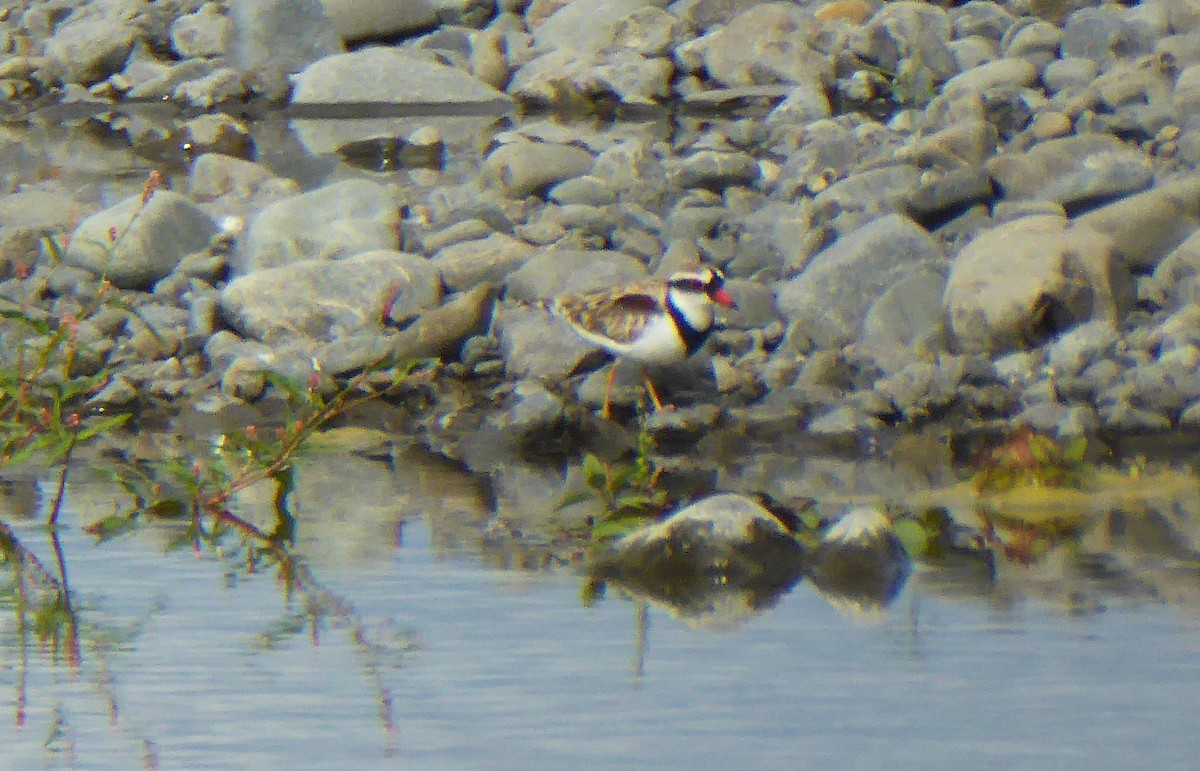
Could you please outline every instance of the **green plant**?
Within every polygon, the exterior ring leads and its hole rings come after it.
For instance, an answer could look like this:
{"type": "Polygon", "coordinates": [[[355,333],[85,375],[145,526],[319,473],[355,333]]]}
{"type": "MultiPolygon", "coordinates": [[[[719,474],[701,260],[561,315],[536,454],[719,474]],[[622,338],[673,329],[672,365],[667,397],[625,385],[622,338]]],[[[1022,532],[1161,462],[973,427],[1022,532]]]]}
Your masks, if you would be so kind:
{"type": "MultiPolygon", "coordinates": [[[[0,296],[0,319],[7,323],[10,332],[22,335],[23,340],[9,355],[0,359],[0,469],[35,456],[50,465],[61,464],[57,495],[48,518],[52,526],[57,522],[74,449],[82,442],[116,428],[129,420],[129,414],[111,415],[89,414],[83,405],[87,397],[105,387],[112,375],[111,371],[87,372],[79,366],[79,356],[87,345],[79,339],[80,324],[108,307],[136,316],[137,312],[116,294],[102,275],[94,293],[78,309],[65,311],[57,317],[37,307],[28,292],[18,300],[0,296]]],[[[111,257],[162,182],[162,176],[153,171],[143,188],[141,203],[121,230],[110,230],[108,243],[99,244],[111,257]]],[[[49,264],[62,263],[65,248],[50,235],[42,240],[49,264]]],[[[28,279],[28,269],[18,268],[18,279],[28,279]]]]}
{"type": "Polygon", "coordinates": [[[1020,487],[1058,487],[1079,488],[1087,479],[1089,468],[1085,462],[1086,440],[1081,437],[1062,444],[1024,427],[987,455],[982,468],[974,477],[974,484],[979,492],[1004,492],[1020,487]]]}
{"type": "Polygon", "coordinates": [[[559,509],[585,501],[598,501],[603,508],[601,514],[590,519],[590,536],[592,541],[601,541],[621,536],[661,514],[669,506],[669,497],[666,490],[659,488],[661,469],[652,461],[656,446],[653,436],[644,427],[638,434],[636,447],[632,459],[618,462],[605,463],[592,453],[585,454],[582,464],[584,488],[567,495],[559,504],[559,509]]]}

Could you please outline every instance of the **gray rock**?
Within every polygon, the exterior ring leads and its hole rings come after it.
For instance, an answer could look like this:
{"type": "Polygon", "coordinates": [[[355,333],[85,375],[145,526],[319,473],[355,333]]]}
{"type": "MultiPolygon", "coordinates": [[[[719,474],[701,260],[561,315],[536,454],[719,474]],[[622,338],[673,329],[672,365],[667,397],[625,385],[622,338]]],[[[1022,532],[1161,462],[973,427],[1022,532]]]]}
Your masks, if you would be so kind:
{"type": "Polygon", "coordinates": [[[518,141],[502,145],[489,154],[484,162],[483,171],[485,180],[512,198],[524,198],[531,195],[544,193],[546,189],[564,180],[587,174],[592,169],[595,158],[589,151],[580,148],[566,145],[518,141]]]}
{"type": "Polygon", "coordinates": [[[309,107],[343,104],[431,104],[477,105],[502,109],[511,101],[502,92],[462,71],[397,49],[376,47],[363,49],[352,53],[328,56],[306,67],[295,76],[291,103],[295,106],[309,107]],[[396,73],[404,73],[404,77],[396,77],[396,73]]]}
{"type": "Polygon", "coordinates": [[[520,100],[535,105],[571,105],[581,101],[607,101],[614,98],[622,104],[646,106],[656,105],[669,96],[674,68],[670,60],[663,57],[648,57],[627,53],[595,53],[565,49],[551,51],[528,62],[515,71],[507,91],[520,100]]]}
{"type": "Polygon", "coordinates": [[[550,15],[531,27],[536,47],[542,50],[571,49],[582,52],[599,52],[615,46],[621,47],[622,28],[628,27],[632,23],[630,17],[646,10],[654,10],[667,6],[667,0],[593,0],[587,4],[569,3],[561,5],[550,15]]]}
{"type": "Polygon", "coordinates": [[[102,80],[122,69],[136,38],[136,27],[119,19],[105,18],[85,18],[67,22],[56,28],[54,35],[45,44],[45,56],[50,67],[64,82],[87,84],[102,80]]]}
{"type": "Polygon", "coordinates": [[[1042,80],[1048,90],[1052,93],[1056,93],[1064,91],[1076,91],[1084,88],[1094,80],[1098,71],[1098,64],[1093,60],[1079,57],[1056,59],[1047,64],[1042,73],[1042,80]]]}
{"type": "Polygon", "coordinates": [[[592,175],[606,182],[617,194],[620,202],[638,205],[652,211],[659,210],[667,189],[667,174],[660,154],[649,140],[636,139],[620,143],[600,153],[596,158],[592,170],[592,175]]]}
{"type": "Polygon", "coordinates": [[[958,94],[974,94],[994,90],[1014,90],[1032,86],[1038,81],[1039,71],[1034,64],[1024,59],[1014,58],[1002,58],[982,64],[952,77],[943,87],[943,92],[952,96],[958,94]]]}
{"type": "Polygon", "coordinates": [[[996,42],[1001,40],[1012,24],[1016,21],[1015,17],[1001,6],[988,2],[970,2],[950,12],[955,39],[961,39],[970,36],[978,36],[996,42]]]}
{"type": "MultiPolygon", "coordinates": [[[[485,284],[466,292],[455,294],[443,304],[433,309],[422,311],[413,323],[394,333],[383,334],[373,331],[351,333],[318,347],[312,355],[323,371],[339,375],[357,371],[384,361],[402,363],[432,358],[457,359],[464,341],[484,331],[488,326],[494,301],[493,287],[485,284]]],[[[414,311],[409,302],[409,314],[414,311]]]]}
{"type": "Polygon", "coordinates": [[[1081,373],[1088,367],[1100,359],[1113,356],[1117,349],[1118,339],[1116,330],[1108,323],[1101,320],[1082,324],[1063,333],[1046,346],[1047,364],[1057,375],[1075,375],[1081,373]]]}
{"type": "Polygon", "coordinates": [[[288,87],[286,76],[299,71],[317,60],[342,53],[344,48],[319,0],[236,0],[228,6],[232,32],[227,56],[233,65],[244,72],[253,73],[260,91],[271,96],[285,96],[288,87]]]}
{"type": "Polygon", "coordinates": [[[210,1],[192,13],[183,15],[175,19],[170,26],[170,37],[173,50],[182,58],[222,56],[226,53],[232,32],[230,19],[222,13],[219,4],[210,1]]]}
{"type": "Polygon", "coordinates": [[[1053,334],[1087,320],[1098,319],[1115,326],[1132,302],[1132,283],[1126,267],[1120,263],[1109,239],[1099,232],[1079,225],[1070,227],[1060,218],[1049,216],[1027,217],[984,231],[961,251],[952,263],[944,297],[952,339],[961,352],[993,353],[1038,344],[1053,334]]]}
{"type": "Polygon", "coordinates": [[[817,589],[835,604],[869,612],[886,606],[898,595],[908,576],[910,567],[909,557],[885,512],[872,508],[857,508],[846,512],[823,534],[821,543],[814,553],[808,573],[817,589]]]}
{"type": "Polygon", "coordinates": [[[242,99],[248,92],[240,72],[228,67],[217,69],[201,78],[186,81],[176,86],[171,93],[172,98],[177,102],[206,109],[233,101],[242,99]]]}
{"type": "Polygon", "coordinates": [[[674,443],[685,442],[693,445],[720,422],[721,414],[720,408],[710,403],[650,413],[645,419],[642,428],[655,437],[656,441],[664,443],[674,443]]]}
{"type": "Polygon", "coordinates": [[[1157,411],[1135,407],[1124,401],[1100,403],[1098,410],[1100,421],[1105,428],[1128,433],[1145,433],[1166,431],[1171,428],[1171,421],[1167,416],[1157,411]]]}
{"type": "Polygon", "coordinates": [[[834,215],[846,212],[859,212],[873,217],[894,211],[902,200],[915,190],[920,182],[921,174],[916,167],[906,164],[896,164],[855,173],[833,184],[818,194],[814,200],[814,213],[817,217],[834,215]]]}
{"type": "Polygon", "coordinates": [[[312,259],[339,259],[377,249],[395,249],[400,245],[397,230],[399,214],[397,205],[388,189],[377,183],[353,179],[339,182],[281,201],[266,208],[254,219],[231,262],[231,268],[235,276],[250,274],[260,270],[312,259]]]}
{"type": "Polygon", "coordinates": [[[1188,176],[1155,187],[1145,192],[1102,207],[1076,218],[1078,224],[1105,234],[1111,238],[1116,249],[1130,266],[1140,269],[1151,268],[1182,243],[1200,226],[1200,176],[1188,176]]]}
{"type": "Polygon", "coordinates": [[[601,251],[545,250],[526,262],[522,267],[509,275],[507,283],[507,297],[520,302],[534,302],[552,299],[564,293],[579,294],[613,287],[644,278],[646,274],[645,266],[634,257],[617,252],[601,251]]]}
{"type": "Polygon", "coordinates": [[[872,304],[900,277],[914,270],[941,265],[943,258],[941,246],[926,232],[899,215],[891,215],[874,221],[860,230],[840,239],[828,248],[814,256],[808,266],[798,277],[777,284],[777,303],[781,312],[802,329],[819,347],[830,348],[847,344],[857,338],[866,315],[872,304]]]}
{"type": "Polygon", "coordinates": [[[501,233],[494,233],[485,238],[457,243],[439,250],[430,261],[438,269],[447,288],[457,291],[468,289],[484,282],[500,284],[507,276],[534,256],[538,251],[527,243],[501,233]]]}
{"type": "Polygon", "coordinates": [[[1118,6],[1105,6],[1096,8],[1084,8],[1072,14],[1063,29],[1061,47],[1063,57],[1081,57],[1103,62],[1150,53],[1153,49],[1154,37],[1126,19],[1127,10],[1118,6]]]}
{"type": "Polygon", "coordinates": [[[950,47],[954,55],[957,70],[961,73],[969,71],[997,58],[998,48],[994,41],[978,36],[972,36],[951,41],[950,47]]]}
{"type": "Polygon", "coordinates": [[[133,196],[111,208],[87,217],[75,230],[65,257],[68,263],[106,277],[120,288],[145,289],[171,272],[189,254],[205,249],[217,232],[217,226],[204,212],[182,195],[166,190],[157,190],[143,203],[142,196],[133,196]]]}
{"type": "Polygon", "coordinates": [[[561,205],[582,204],[596,206],[604,206],[616,203],[617,193],[606,181],[591,175],[585,175],[565,180],[555,186],[549,191],[548,199],[561,205]]]}
{"type": "Polygon", "coordinates": [[[70,225],[74,215],[66,193],[61,191],[32,188],[0,196],[0,227],[24,229],[31,231],[45,231],[66,230],[70,225]]]}
{"type": "Polygon", "coordinates": [[[875,391],[891,403],[899,415],[908,423],[918,423],[935,417],[956,399],[961,370],[953,366],[940,366],[929,361],[914,361],[890,376],[876,382],[875,391]]]}
{"type": "Polygon", "coordinates": [[[829,98],[821,84],[813,79],[801,83],[790,90],[780,103],[769,113],[765,122],[770,129],[785,124],[807,124],[820,119],[828,118],[833,114],[829,98]]]}
{"type": "Polygon", "coordinates": [[[1025,153],[1007,153],[996,156],[986,166],[1007,198],[1037,198],[1069,205],[1117,196],[1145,189],[1153,180],[1153,171],[1148,156],[1129,147],[1114,137],[1105,135],[1079,135],[1041,142],[1025,153]]]}
{"type": "Polygon", "coordinates": [[[590,408],[601,409],[607,398],[611,406],[633,409],[640,404],[643,411],[648,412],[652,409],[647,390],[647,380],[652,384],[665,404],[675,406],[682,396],[685,403],[704,398],[713,398],[719,389],[713,361],[700,354],[674,365],[643,367],[637,364],[618,360],[608,367],[598,369],[585,377],[575,391],[579,403],[590,408]],[[615,375],[609,367],[616,367],[615,375]],[[609,386],[610,374],[612,378],[611,390],[609,386]]]}
{"type": "Polygon", "coordinates": [[[725,86],[747,86],[777,83],[797,84],[832,83],[833,75],[830,58],[817,49],[819,25],[809,12],[792,4],[776,2],[756,5],[732,18],[728,23],[697,39],[675,49],[675,56],[680,69],[689,72],[704,71],[708,77],[725,86]]]}
{"type": "Polygon", "coordinates": [[[502,313],[498,312],[495,319],[495,332],[500,341],[501,351],[507,372],[514,377],[533,378],[559,382],[579,369],[584,361],[595,354],[595,347],[585,341],[564,322],[542,308],[506,308],[502,313]]]}
{"type": "Polygon", "coordinates": [[[930,269],[917,269],[905,275],[888,287],[871,306],[865,318],[862,333],[857,345],[862,352],[871,357],[886,371],[895,371],[918,356],[926,356],[946,349],[946,324],[941,302],[947,279],[941,274],[930,269]]]}
{"type": "Polygon", "coordinates": [[[907,61],[928,70],[935,81],[945,81],[957,72],[953,53],[949,46],[951,35],[951,24],[945,10],[929,4],[904,0],[889,3],[871,17],[867,23],[851,37],[851,48],[869,61],[878,63],[884,70],[894,73],[899,72],[907,61]]]}
{"type": "Polygon", "coordinates": [[[437,12],[428,0],[321,0],[321,4],[339,36],[346,41],[351,41],[408,34],[432,27],[438,22],[437,12]]]}
{"type": "Polygon", "coordinates": [[[959,168],[950,170],[942,174],[925,174],[915,187],[909,190],[902,200],[904,210],[917,221],[929,225],[938,224],[959,214],[965,209],[975,205],[990,202],[994,195],[990,176],[982,168],[959,168]]]}
{"type": "Polygon", "coordinates": [[[1024,59],[1034,64],[1040,69],[1058,58],[1062,33],[1057,26],[1044,21],[1033,21],[1012,27],[1000,43],[1004,57],[1024,59]]]}
{"type": "Polygon", "coordinates": [[[661,586],[678,582],[698,593],[711,592],[714,588],[763,583],[779,586],[795,580],[801,570],[803,549],[770,512],[751,499],[736,494],[719,494],[698,501],[676,512],[661,522],[647,526],[620,539],[597,562],[594,569],[601,575],[637,585],[661,586]]]}
{"type": "Polygon", "coordinates": [[[702,150],[686,156],[676,161],[667,163],[668,179],[676,189],[685,190],[696,187],[700,187],[719,191],[730,186],[751,184],[758,178],[759,170],[757,162],[749,153],[739,152],[726,152],[711,150],[702,150]]]}
{"type": "Polygon", "coordinates": [[[1153,273],[1153,278],[1157,285],[1162,288],[1166,299],[1172,308],[1200,304],[1200,230],[1198,230],[1169,252],[1159,263],[1153,273]]]}
{"type": "Polygon", "coordinates": [[[378,326],[387,301],[395,294],[394,308],[411,317],[437,305],[442,290],[437,270],[421,257],[393,251],[375,251],[336,261],[314,259],[258,271],[231,281],[221,294],[221,312],[227,323],[244,336],[266,341],[282,336],[300,336],[323,340],[378,326]]]}
{"type": "Polygon", "coordinates": [[[878,418],[851,405],[838,405],[815,417],[808,423],[806,430],[813,435],[831,437],[843,437],[868,435],[884,428],[884,423],[878,418]]]}

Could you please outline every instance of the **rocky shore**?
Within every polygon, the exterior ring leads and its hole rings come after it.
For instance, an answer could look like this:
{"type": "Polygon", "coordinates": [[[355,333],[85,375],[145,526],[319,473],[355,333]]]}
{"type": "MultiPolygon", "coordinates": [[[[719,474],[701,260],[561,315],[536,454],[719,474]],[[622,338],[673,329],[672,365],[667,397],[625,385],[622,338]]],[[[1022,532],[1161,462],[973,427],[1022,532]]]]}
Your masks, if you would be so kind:
{"type": "MultiPolygon", "coordinates": [[[[1200,426],[1200,11],[1192,0],[1152,0],[1131,6],[1087,0],[754,2],[750,0],[414,0],[47,1],[10,9],[1,20],[0,95],[7,99],[0,218],[0,296],[59,318],[82,309],[105,278],[135,314],[106,310],[80,321],[78,368],[113,373],[92,407],[214,413],[273,399],[264,368],[327,387],[383,357],[442,360],[412,428],[436,449],[476,467],[563,434],[609,436],[597,412],[607,375],[591,346],[539,307],[541,301],[704,263],[722,267],[738,305],[699,357],[653,377],[679,409],[650,419],[658,437],[692,444],[704,435],[863,437],[891,428],[1032,429],[1059,436],[1186,431],[1200,426]],[[166,184],[142,195],[149,169],[164,168],[166,184]],[[44,245],[47,235],[66,247],[59,262],[44,245]],[[173,105],[167,119],[146,105],[173,105]]],[[[618,371],[618,418],[643,395],[637,367],[618,371]]],[[[0,326],[0,351],[11,360],[27,342],[24,327],[0,326]]]]}

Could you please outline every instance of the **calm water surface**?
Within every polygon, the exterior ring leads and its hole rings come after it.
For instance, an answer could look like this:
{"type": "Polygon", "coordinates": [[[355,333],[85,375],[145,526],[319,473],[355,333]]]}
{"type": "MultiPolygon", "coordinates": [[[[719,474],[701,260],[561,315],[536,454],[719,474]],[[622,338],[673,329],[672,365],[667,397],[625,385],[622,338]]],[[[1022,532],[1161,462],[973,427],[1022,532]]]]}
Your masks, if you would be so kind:
{"type": "MultiPolygon", "coordinates": [[[[580,603],[581,580],[568,572],[521,573],[490,569],[478,554],[435,549],[425,522],[415,517],[369,560],[334,560],[315,571],[324,585],[354,605],[364,638],[357,642],[349,624],[325,621],[315,635],[301,620],[289,634],[286,619],[304,604],[286,605],[273,575],[243,576],[188,549],[163,554],[164,532],[143,532],[97,546],[74,524],[61,532],[70,585],[85,623],[81,667],[71,667],[32,646],[24,666],[12,611],[0,615],[0,699],[4,768],[402,768],[406,769],[783,768],[1194,768],[1199,757],[1200,622],[1173,606],[1127,602],[1078,616],[1033,600],[1002,602],[934,593],[919,573],[885,614],[866,616],[838,610],[805,583],[734,628],[696,628],[659,609],[611,595],[589,608],[580,603]]],[[[53,558],[45,529],[26,521],[13,529],[48,565],[53,558]]]]}

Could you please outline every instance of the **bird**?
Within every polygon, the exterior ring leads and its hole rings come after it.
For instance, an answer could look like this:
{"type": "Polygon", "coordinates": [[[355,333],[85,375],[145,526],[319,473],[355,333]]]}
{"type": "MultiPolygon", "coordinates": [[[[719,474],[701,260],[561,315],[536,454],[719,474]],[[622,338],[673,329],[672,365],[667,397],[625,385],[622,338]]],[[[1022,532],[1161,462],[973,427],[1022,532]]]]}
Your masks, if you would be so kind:
{"type": "Polygon", "coordinates": [[[647,391],[656,411],[665,409],[645,370],[646,365],[670,364],[684,360],[702,347],[716,324],[715,306],[737,308],[736,303],[725,287],[726,276],[718,268],[706,267],[697,270],[675,272],[665,280],[627,285],[585,294],[565,295],[556,298],[552,310],[583,338],[617,358],[609,373],[602,412],[604,418],[609,418],[611,392],[620,360],[628,359],[641,363],[647,391]]]}

